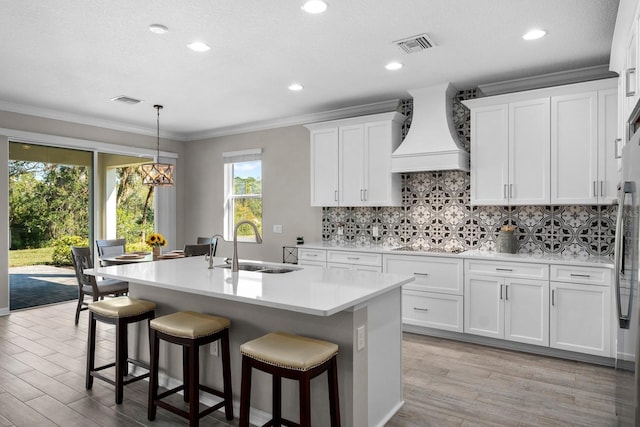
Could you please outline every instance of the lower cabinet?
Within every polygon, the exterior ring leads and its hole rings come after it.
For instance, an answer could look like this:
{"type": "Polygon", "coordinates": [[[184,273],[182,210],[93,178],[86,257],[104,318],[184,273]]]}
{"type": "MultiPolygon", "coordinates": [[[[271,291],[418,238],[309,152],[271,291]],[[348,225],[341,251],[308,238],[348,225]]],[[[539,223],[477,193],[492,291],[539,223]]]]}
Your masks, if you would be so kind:
{"type": "Polygon", "coordinates": [[[340,269],[360,271],[382,272],[382,255],[377,253],[355,252],[329,250],[327,253],[327,268],[334,269],[340,269]]]}
{"type": "Polygon", "coordinates": [[[549,346],[549,281],[515,278],[508,278],[496,276],[485,276],[475,275],[465,278],[465,313],[464,332],[472,334],[518,342],[545,346],[549,346]]]}
{"type": "Polygon", "coordinates": [[[404,289],[402,296],[402,311],[403,323],[413,325],[452,331],[457,332],[463,332],[463,296],[410,290],[404,289]]]}
{"type": "Polygon", "coordinates": [[[550,322],[550,346],[554,348],[608,357],[611,357],[611,287],[610,272],[605,269],[594,269],[593,271],[582,269],[575,269],[577,272],[565,282],[554,280],[560,278],[562,272],[561,267],[552,266],[550,322]]]}

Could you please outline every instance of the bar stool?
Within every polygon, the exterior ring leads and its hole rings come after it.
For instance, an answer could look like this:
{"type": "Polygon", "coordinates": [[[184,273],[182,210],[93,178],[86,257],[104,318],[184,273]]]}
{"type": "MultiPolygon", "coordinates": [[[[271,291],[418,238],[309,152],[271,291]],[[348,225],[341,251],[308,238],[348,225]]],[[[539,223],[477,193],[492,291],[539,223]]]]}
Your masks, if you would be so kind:
{"type": "Polygon", "coordinates": [[[285,425],[311,427],[311,411],[310,380],[326,371],[328,375],[331,427],[340,427],[339,401],[337,373],[337,360],[338,346],[332,343],[305,337],[279,332],[273,332],[248,342],[241,345],[240,350],[242,354],[242,368],[240,414],[239,426],[244,427],[249,426],[249,421],[252,368],[271,374],[273,379],[272,388],[272,406],[273,418],[263,426],[283,424],[285,425]],[[300,419],[299,425],[281,417],[281,378],[286,378],[299,381],[300,419]]]}
{"type": "Polygon", "coordinates": [[[229,344],[229,331],[230,321],[225,318],[188,311],[158,317],[150,322],[151,352],[149,390],[148,420],[152,421],[156,418],[157,405],[189,420],[191,426],[199,425],[199,419],[217,410],[224,406],[227,420],[233,419],[233,401],[231,383],[231,374],[229,344]],[[174,388],[158,394],[159,339],[182,346],[183,352],[183,384],[174,388]],[[221,348],[223,379],[223,391],[216,390],[199,383],[199,347],[218,340],[221,342],[221,348]],[[199,412],[199,389],[224,399],[220,402],[199,412]],[[184,390],[184,401],[190,403],[188,412],[161,400],[166,397],[184,390]]]}
{"type": "Polygon", "coordinates": [[[123,399],[123,386],[148,377],[149,372],[126,379],[124,379],[128,374],[128,363],[148,369],[147,365],[139,361],[128,358],[128,325],[140,321],[154,319],[156,304],[152,302],[122,296],[94,302],[88,305],[89,315],[89,324],[86,378],[86,389],[91,389],[95,377],[115,386],[115,398],[116,404],[121,404],[123,399]],[[116,350],[115,361],[95,368],[96,320],[116,326],[116,350]],[[115,380],[101,374],[100,371],[115,366],[115,380]]]}

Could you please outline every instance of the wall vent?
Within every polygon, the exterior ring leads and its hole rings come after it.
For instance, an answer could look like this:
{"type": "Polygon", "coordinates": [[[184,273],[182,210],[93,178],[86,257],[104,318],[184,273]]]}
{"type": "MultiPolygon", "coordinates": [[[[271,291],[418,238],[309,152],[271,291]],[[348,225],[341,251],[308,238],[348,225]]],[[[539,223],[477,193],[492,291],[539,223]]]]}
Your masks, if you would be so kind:
{"type": "Polygon", "coordinates": [[[122,95],[110,99],[113,101],[116,101],[131,105],[137,104],[142,102],[142,100],[137,99],[130,97],[122,95]]]}
{"type": "Polygon", "coordinates": [[[406,53],[414,53],[418,52],[434,47],[435,45],[428,35],[426,33],[396,41],[393,43],[395,44],[406,53]]]}

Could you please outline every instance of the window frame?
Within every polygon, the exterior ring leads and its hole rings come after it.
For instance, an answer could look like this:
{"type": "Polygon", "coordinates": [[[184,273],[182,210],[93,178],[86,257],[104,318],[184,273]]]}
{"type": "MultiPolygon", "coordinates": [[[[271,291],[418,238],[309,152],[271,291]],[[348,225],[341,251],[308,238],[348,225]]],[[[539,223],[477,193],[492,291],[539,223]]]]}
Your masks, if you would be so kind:
{"type": "MultiPolygon", "coordinates": [[[[235,219],[234,221],[235,204],[236,200],[257,199],[263,201],[264,197],[263,191],[262,166],[262,149],[253,149],[223,153],[224,169],[223,183],[224,187],[224,228],[223,233],[225,240],[232,241],[234,237],[235,219]],[[240,195],[234,194],[234,164],[251,161],[259,161],[261,165],[261,173],[260,175],[261,189],[261,194],[244,194],[240,195]]],[[[246,237],[238,236],[237,241],[244,242],[256,243],[254,236],[246,237]]],[[[261,208],[261,223],[263,223],[263,212],[261,208]]]]}

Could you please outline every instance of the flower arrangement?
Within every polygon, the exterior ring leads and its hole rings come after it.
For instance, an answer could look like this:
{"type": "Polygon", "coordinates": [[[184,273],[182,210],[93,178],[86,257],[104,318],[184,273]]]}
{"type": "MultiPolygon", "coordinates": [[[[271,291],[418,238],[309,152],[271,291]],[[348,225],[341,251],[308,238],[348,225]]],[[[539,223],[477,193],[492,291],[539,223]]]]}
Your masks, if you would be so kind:
{"type": "Polygon", "coordinates": [[[147,237],[146,242],[149,246],[156,247],[164,246],[168,243],[167,242],[161,233],[152,233],[147,237]]]}

